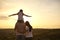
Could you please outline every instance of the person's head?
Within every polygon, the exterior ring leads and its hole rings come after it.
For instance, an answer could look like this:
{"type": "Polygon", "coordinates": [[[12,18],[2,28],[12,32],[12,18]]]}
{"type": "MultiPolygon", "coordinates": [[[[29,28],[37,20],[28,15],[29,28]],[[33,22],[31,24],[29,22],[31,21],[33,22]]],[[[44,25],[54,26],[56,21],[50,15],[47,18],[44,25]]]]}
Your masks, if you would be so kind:
{"type": "Polygon", "coordinates": [[[33,30],[32,29],[32,27],[28,21],[25,22],[26,26],[27,26],[29,27],[29,31],[33,30]]]}
{"type": "Polygon", "coordinates": [[[19,12],[23,12],[23,10],[21,8],[19,12]]]}
{"type": "Polygon", "coordinates": [[[25,23],[27,26],[30,25],[28,21],[25,22],[25,23]]]}

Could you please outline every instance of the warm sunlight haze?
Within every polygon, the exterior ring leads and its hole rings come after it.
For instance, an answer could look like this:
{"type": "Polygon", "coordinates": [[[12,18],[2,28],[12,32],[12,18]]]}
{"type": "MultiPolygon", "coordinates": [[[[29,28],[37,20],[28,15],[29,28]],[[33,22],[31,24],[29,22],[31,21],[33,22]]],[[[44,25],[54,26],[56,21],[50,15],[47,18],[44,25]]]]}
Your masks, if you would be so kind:
{"type": "Polygon", "coordinates": [[[60,6],[59,8],[60,4],[60,0],[0,0],[0,29],[4,28],[2,29],[7,28],[14,28],[16,21],[17,23],[18,16],[17,15],[15,16],[8,17],[8,15],[14,14],[18,12],[19,12],[20,9],[23,9],[23,12],[28,15],[31,15],[33,17],[28,17],[24,16],[24,21],[29,21],[33,28],[50,28],[48,29],[55,28],[60,28],[60,6]]]}

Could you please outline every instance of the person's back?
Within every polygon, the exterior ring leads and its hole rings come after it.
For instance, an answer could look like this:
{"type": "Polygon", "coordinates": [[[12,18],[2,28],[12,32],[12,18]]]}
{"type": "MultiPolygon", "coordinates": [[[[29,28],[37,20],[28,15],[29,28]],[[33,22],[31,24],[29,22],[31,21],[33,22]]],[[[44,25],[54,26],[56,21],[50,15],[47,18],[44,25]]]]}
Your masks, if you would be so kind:
{"type": "Polygon", "coordinates": [[[23,20],[23,12],[19,12],[18,16],[18,20],[23,20]]]}
{"type": "Polygon", "coordinates": [[[26,35],[25,33],[26,37],[26,38],[31,37],[33,37],[32,31],[33,30],[29,31],[29,27],[27,25],[26,27],[26,35]]]}
{"type": "Polygon", "coordinates": [[[24,34],[26,30],[25,27],[27,26],[23,23],[17,22],[15,26],[15,28],[16,32],[21,33],[23,33],[24,34]]]}
{"type": "Polygon", "coordinates": [[[24,35],[26,31],[25,32],[26,28],[25,30],[26,25],[22,22],[23,23],[17,22],[15,26],[15,30],[16,36],[16,40],[25,40],[25,35],[24,35]]]}
{"type": "Polygon", "coordinates": [[[25,34],[26,40],[32,40],[33,36],[32,30],[32,26],[30,25],[28,21],[25,22],[26,26],[26,33],[25,34]]]}

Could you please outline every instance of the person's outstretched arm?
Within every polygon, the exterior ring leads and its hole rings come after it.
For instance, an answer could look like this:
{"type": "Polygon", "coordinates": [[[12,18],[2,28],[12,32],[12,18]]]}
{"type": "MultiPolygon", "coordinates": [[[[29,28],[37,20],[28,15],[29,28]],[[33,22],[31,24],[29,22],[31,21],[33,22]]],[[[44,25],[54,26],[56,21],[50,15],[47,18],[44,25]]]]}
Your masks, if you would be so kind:
{"type": "Polygon", "coordinates": [[[25,14],[24,14],[22,14],[28,17],[33,17],[25,14]]]}
{"type": "Polygon", "coordinates": [[[9,18],[11,16],[18,15],[18,13],[16,14],[9,15],[9,18]]]}

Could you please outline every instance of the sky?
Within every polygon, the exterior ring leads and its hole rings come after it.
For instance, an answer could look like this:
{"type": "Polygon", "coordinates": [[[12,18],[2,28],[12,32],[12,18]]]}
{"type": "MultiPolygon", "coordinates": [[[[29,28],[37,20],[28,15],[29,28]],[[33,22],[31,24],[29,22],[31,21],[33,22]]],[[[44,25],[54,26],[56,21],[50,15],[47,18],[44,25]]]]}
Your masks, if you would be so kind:
{"type": "Polygon", "coordinates": [[[17,15],[15,16],[9,17],[7,16],[15,13],[16,13],[21,9],[23,9],[23,12],[28,15],[29,15],[33,16],[29,18],[30,17],[25,17],[24,15],[24,21],[29,21],[30,23],[33,27],[34,28],[60,28],[60,0],[0,0],[0,28],[14,28],[15,24],[17,20],[17,15]]]}

